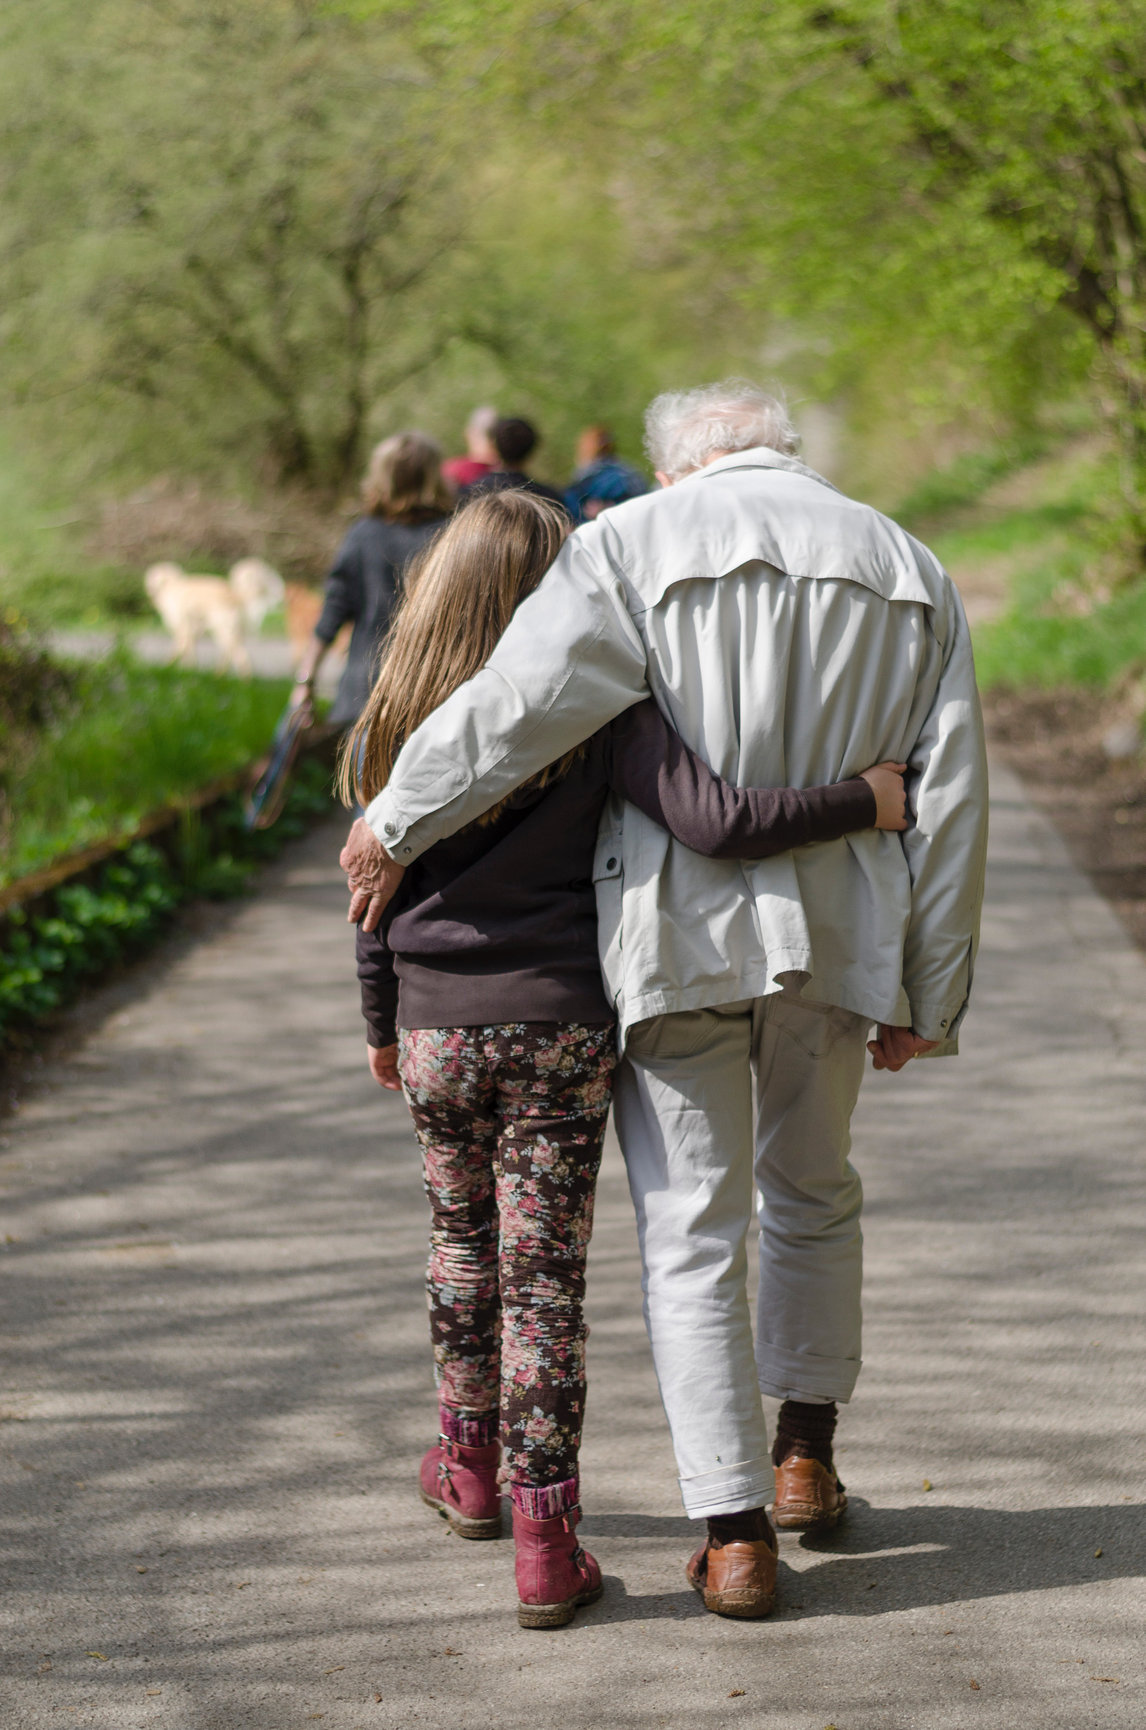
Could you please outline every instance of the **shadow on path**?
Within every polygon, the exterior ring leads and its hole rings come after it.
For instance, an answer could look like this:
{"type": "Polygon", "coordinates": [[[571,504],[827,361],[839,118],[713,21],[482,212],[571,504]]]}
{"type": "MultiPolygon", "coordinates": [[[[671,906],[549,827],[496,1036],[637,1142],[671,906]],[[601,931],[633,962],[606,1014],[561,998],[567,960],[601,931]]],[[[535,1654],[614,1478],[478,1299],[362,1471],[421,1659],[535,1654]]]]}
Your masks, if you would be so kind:
{"type": "MultiPolygon", "coordinates": [[[[962,1506],[875,1508],[853,1499],[848,1524],[829,1536],[781,1539],[778,1615],[799,1617],[864,1616],[1142,1576],[1146,1570],[1146,1504],[1058,1507],[1002,1512],[962,1506]]],[[[578,1530],[585,1542],[595,1537],[662,1538],[679,1547],[681,1567],[700,1539],[702,1526],[684,1519],[619,1514],[587,1516],[578,1530]]],[[[687,1585],[679,1593],[627,1596],[622,1580],[614,1580],[593,1616],[601,1621],[626,1621],[703,1611],[687,1585]]]]}

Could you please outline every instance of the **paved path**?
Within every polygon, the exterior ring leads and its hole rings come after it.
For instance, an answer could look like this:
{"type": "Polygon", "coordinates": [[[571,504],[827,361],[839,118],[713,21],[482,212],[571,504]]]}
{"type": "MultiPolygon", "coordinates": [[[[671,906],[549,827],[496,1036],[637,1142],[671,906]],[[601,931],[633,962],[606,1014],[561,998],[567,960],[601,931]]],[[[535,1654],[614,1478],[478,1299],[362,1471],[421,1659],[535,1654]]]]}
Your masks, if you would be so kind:
{"type": "Polygon", "coordinates": [[[333,831],[313,835],[213,937],[148,968],[136,993],[0,1134],[0,1173],[11,1183],[3,1299],[10,1326],[1,1430],[7,1672],[0,1699],[3,1730],[93,1725],[113,1730],[406,1730],[698,1730],[742,1724],[777,1730],[1077,1730],[1146,1724],[1142,1402],[1146,967],[1008,778],[1000,773],[986,939],[964,1058],[870,1081],[859,1112],[856,1155],[868,1186],[867,1368],[843,1427],[842,1464],[855,1514],[832,1542],[782,1541],[782,1613],[763,1625],[707,1617],[681,1578],[694,1530],[682,1516],[640,1322],[632,1222],[615,1153],[603,1181],[592,1266],[591,1406],[585,1448],[586,1537],[605,1566],[607,1596],[566,1633],[520,1633],[514,1624],[510,1544],[463,1544],[421,1508],[412,1493],[417,1461],[434,1428],[420,1279],[426,1217],[404,1109],[365,1076],[333,831]]]}
{"type": "MultiPolygon", "coordinates": [[[[124,634],[108,630],[59,629],[49,633],[48,642],[54,652],[64,657],[82,660],[99,660],[108,655],[119,641],[126,641],[135,655],[147,664],[167,665],[174,659],[174,642],[170,635],[158,628],[144,627],[124,634]]],[[[298,658],[293,646],[285,636],[248,635],[246,643],[255,676],[270,679],[284,679],[292,676],[298,658]]],[[[320,696],[334,696],[345,661],[344,653],[336,649],[326,656],[320,669],[316,683],[320,696]]],[[[219,665],[219,653],[212,639],[201,637],[196,646],[194,663],[200,670],[214,670],[219,665]]]]}

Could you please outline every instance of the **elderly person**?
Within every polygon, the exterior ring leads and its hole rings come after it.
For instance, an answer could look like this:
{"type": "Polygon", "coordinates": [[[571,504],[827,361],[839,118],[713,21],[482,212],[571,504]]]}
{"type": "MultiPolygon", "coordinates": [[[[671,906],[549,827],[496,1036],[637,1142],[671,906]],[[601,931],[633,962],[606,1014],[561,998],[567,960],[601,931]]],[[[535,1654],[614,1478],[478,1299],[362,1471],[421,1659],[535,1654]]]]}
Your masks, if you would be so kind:
{"type": "Polygon", "coordinates": [[[310,704],[319,666],[341,627],[351,621],[353,628],[347,660],[329,719],[332,726],[347,727],[357,719],[370,695],[380,648],[398,600],[406,566],[448,517],[453,505],[441,479],[441,448],[431,436],[410,430],[383,440],[372,452],[361,489],[366,512],[347,532],[326,582],[322,610],[298,666],[293,702],[310,704]]]}
{"type": "Polygon", "coordinates": [[[498,411],[489,405],[473,409],[465,428],[466,455],[447,459],[442,465],[442,474],[447,484],[455,493],[472,484],[491,472],[498,462],[498,455],[493,443],[493,431],[499,419],[498,411]]]}
{"type": "Polygon", "coordinates": [[[976,951],[986,836],[986,764],[968,631],[956,590],[931,553],[884,516],[842,495],[796,459],[797,438],[780,402],[739,381],[658,398],[648,412],[648,450],[664,490],[616,507],[574,533],[534,595],[522,604],[487,665],[414,732],[342,855],[356,893],[350,911],[374,920],[407,863],[493,805],[521,781],[649,693],[712,768],[740,785],[832,782],[884,758],[907,762],[912,821],[905,835],[861,833],[755,864],[702,859],[615,798],[603,817],[595,868],[603,970],[623,1038],[615,1115],[638,1221],[650,1339],[689,1516],[708,1520],[708,1540],[687,1567],[709,1610],[745,1618],[773,1607],[777,1545],[765,1509],[775,1474],[774,1520],[782,1528],[815,1531],[835,1524],[847,1503],[831,1459],[837,1404],[850,1399],[860,1368],[861,1181],[849,1161],[849,1128],[868,1046],[876,1067],[897,1070],[915,1055],[955,1053],[976,951]],[[756,1348],[746,1294],[746,1241],[756,1188],[763,1200],[756,1348]],[[770,1459],[760,1392],[783,1401],[770,1459]]]}

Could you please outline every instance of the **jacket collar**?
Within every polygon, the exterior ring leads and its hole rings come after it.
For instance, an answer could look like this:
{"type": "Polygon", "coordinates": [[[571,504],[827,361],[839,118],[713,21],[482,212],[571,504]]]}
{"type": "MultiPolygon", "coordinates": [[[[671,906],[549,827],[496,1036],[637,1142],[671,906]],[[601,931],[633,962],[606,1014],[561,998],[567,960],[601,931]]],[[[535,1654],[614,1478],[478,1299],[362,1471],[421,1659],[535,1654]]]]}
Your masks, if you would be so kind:
{"type": "Polygon", "coordinates": [[[820,473],[795,459],[763,445],[722,457],[683,477],[678,484],[740,469],[763,468],[779,469],[808,478],[835,492],[840,491],[820,473]]]}
{"type": "Polygon", "coordinates": [[[889,518],[843,494],[812,469],[764,446],[720,458],[668,489],[622,504],[577,531],[574,541],[589,547],[602,542],[610,561],[623,575],[634,615],[656,605],[675,583],[698,579],[717,580],[753,562],[764,562],[794,579],[848,581],[866,587],[887,600],[921,603],[934,610],[946,579],[933,556],[889,518]],[[762,485],[764,470],[774,478],[762,485]]]}

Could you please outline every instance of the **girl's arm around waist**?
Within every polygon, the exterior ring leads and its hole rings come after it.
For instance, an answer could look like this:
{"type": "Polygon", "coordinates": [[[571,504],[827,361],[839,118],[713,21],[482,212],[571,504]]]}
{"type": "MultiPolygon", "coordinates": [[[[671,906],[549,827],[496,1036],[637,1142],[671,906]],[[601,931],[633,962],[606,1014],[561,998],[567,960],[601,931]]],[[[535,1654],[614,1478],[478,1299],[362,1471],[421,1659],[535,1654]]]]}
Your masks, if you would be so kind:
{"type": "Polygon", "coordinates": [[[827,841],[876,825],[877,801],[872,787],[862,777],[814,788],[739,788],[720,777],[685,744],[651,698],[625,711],[611,725],[611,787],[693,850],[714,858],[766,858],[804,844],[827,841]]]}

